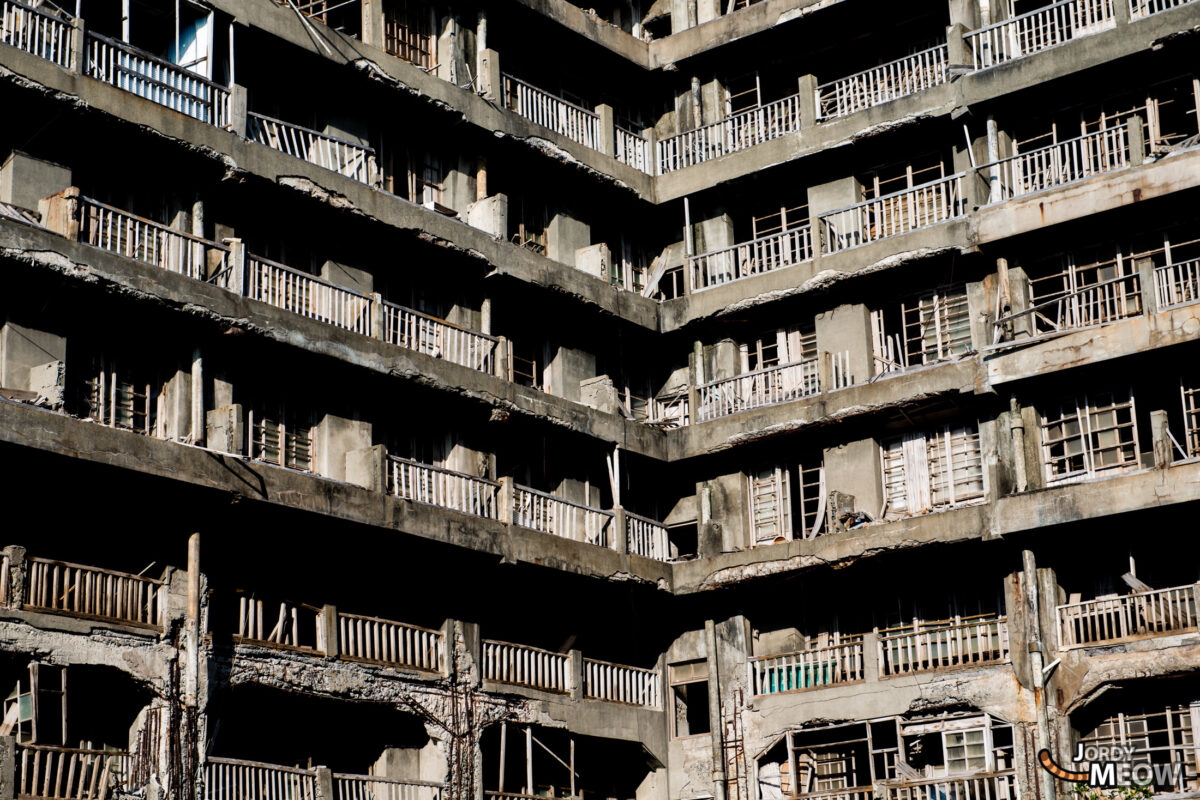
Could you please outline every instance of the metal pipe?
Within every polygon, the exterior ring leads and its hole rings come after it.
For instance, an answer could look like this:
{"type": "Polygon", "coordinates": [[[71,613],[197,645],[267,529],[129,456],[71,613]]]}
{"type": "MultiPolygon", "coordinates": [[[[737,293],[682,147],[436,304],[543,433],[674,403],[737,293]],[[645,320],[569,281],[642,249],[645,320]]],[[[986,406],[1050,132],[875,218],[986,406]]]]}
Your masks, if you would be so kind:
{"type": "MultiPolygon", "coordinates": [[[[1052,753],[1045,684],[1043,643],[1041,634],[1037,572],[1034,554],[1029,550],[1023,550],[1022,555],[1024,571],[1023,580],[1024,605],[1028,619],[1030,665],[1034,687],[1037,722],[1036,738],[1039,751],[1044,749],[1052,753]]],[[[1056,792],[1054,778],[1047,770],[1035,770],[1041,785],[1041,800],[1055,800],[1056,792]]]]}
{"type": "Polygon", "coordinates": [[[1010,425],[1014,454],[1013,458],[1017,492],[1025,492],[1028,487],[1027,466],[1025,456],[1025,442],[1023,417],[1021,408],[1016,395],[1011,395],[1010,400],[1010,425]]]}

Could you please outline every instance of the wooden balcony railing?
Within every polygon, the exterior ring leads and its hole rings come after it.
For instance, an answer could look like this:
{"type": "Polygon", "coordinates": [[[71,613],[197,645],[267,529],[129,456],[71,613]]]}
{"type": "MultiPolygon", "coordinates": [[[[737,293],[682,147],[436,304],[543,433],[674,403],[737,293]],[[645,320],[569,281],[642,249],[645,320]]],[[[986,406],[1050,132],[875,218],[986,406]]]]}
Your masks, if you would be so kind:
{"type": "Polygon", "coordinates": [[[697,292],[773,270],[811,260],[814,256],[812,243],[811,226],[805,225],[750,241],[691,257],[689,261],[692,291],[697,292]]]}
{"type": "Polygon", "coordinates": [[[663,524],[649,518],[640,516],[626,511],[626,518],[627,552],[645,557],[667,562],[670,558],[670,547],[668,538],[667,529],[663,524]]]}
{"type": "Polygon", "coordinates": [[[703,422],[746,410],[768,406],[819,394],[821,389],[817,359],[806,360],[743,373],[734,377],[710,382],[699,387],[699,407],[698,421],[703,422]]]}
{"type": "Polygon", "coordinates": [[[442,632],[393,621],[338,612],[338,655],[345,658],[376,663],[395,665],[433,672],[439,672],[444,668],[445,646],[442,632]]]}
{"type": "Polygon", "coordinates": [[[497,520],[499,483],[470,475],[389,455],[387,463],[387,484],[389,493],[396,497],[497,520]]]}
{"type": "Polygon", "coordinates": [[[257,762],[214,757],[209,756],[203,768],[202,800],[316,800],[316,771],[257,762]]]}
{"type": "Polygon", "coordinates": [[[374,776],[334,773],[332,777],[333,783],[333,800],[443,800],[443,784],[425,781],[374,776]]]}
{"type": "Polygon", "coordinates": [[[1158,308],[1162,309],[1194,303],[1200,300],[1200,259],[1196,259],[1162,266],[1155,269],[1155,288],[1158,308]]]}
{"type": "Polygon", "coordinates": [[[820,119],[825,120],[844,116],[945,83],[947,79],[948,47],[943,44],[819,86],[816,90],[816,101],[820,119]]]}
{"type": "Polygon", "coordinates": [[[32,744],[17,744],[15,754],[15,795],[19,798],[32,798],[36,800],[102,800],[117,796],[116,787],[123,787],[130,770],[130,755],[123,751],[82,749],[32,744]]]}
{"type": "Polygon", "coordinates": [[[1045,7],[1013,17],[973,31],[964,37],[973,54],[974,69],[979,70],[988,68],[1062,44],[1073,39],[1115,26],[1114,0],[1063,0],[1045,7]]]}
{"type": "Polygon", "coordinates": [[[247,138],[258,143],[285,154],[330,170],[367,185],[375,185],[377,172],[374,149],[311,129],[249,111],[247,115],[247,138]]]}
{"type": "Polygon", "coordinates": [[[229,249],[221,245],[113,207],[87,197],[79,197],[80,241],[93,246],[150,264],[165,270],[203,281],[209,269],[223,270],[227,264],[229,249]]]}
{"type": "Polygon", "coordinates": [[[1057,606],[1060,648],[1066,648],[1160,636],[1197,629],[1197,604],[1194,584],[1109,598],[1099,598],[1057,606]]]}
{"type": "Polygon", "coordinates": [[[494,361],[498,338],[472,331],[408,308],[390,303],[384,303],[384,341],[490,374],[494,372],[494,361]]]}
{"type": "Polygon", "coordinates": [[[1110,323],[1142,314],[1140,274],[1134,273],[1088,285],[1036,304],[1024,310],[997,318],[994,325],[998,337],[1015,319],[1030,316],[1033,336],[1046,335],[1110,323]]]}
{"type": "Polygon", "coordinates": [[[528,119],[587,147],[597,149],[599,144],[599,118],[597,114],[507,74],[503,76],[505,104],[507,108],[528,119]]]}
{"type": "Polygon", "coordinates": [[[279,263],[247,254],[245,263],[246,283],[245,296],[296,314],[364,335],[371,335],[372,300],[369,296],[337,285],[279,263]]]}
{"type": "Polygon", "coordinates": [[[611,530],[612,514],[583,504],[561,498],[517,484],[514,488],[513,509],[513,522],[520,526],[566,538],[605,547],[611,546],[611,530]]]}
{"type": "Polygon", "coordinates": [[[659,671],[616,664],[585,658],[583,664],[584,698],[594,699],[653,708],[661,708],[661,679],[659,671]]]}
{"type": "Polygon", "coordinates": [[[988,618],[952,625],[948,625],[924,630],[908,631],[879,637],[878,644],[880,672],[881,676],[903,675],[940,669],[1006,661],[1009,654],[1007,625],[1005,618],[988,618]]]}
{"type": "Polygon", "coordinates": [[[31,557],[27,561],[26,591],[23,605],[29,609],[86,618],[106,620],[150,628],[162,628],[165,617],[167,587],[162,581],[130,574],[64,562],[31,557]]]}
{"type": "Polygon", "coordinates": [[[756,695],[765,695],[820,687],[864,680],[864,644],[861,636],[851,641],[781,655],[750,657],[749,662],[749,676],[752,693],[756,695]]]}
{"type": "Polygon", "coordinates": [[[1183,6],[1196,0],[1128,0],[1130,11],[1131,19],[1139,19],[1168,10],[1183,6]]]}
{"type": "Polygon", "coordinates": [[[660,175],[727,155],[800,130],[800,109],[799,94],[791,96],[734,114],[722,120],[659,140],[656,148],[660,175]]]}
{"type": "Polygon", "coordinates": [[[66,69],[71,69],[73,28],[70,21],[14,0],[0,0],[0,44],[6,44],[50,61],[66,69]]]}
{"type": "Polygon", "coordinates": [[[616,124],[615,129],[615,156],[618,161],[648,174],[654,174],[649,142],[641,136],[616,124]]]}
{"type": "Polygon", "coordinates": [[[484,639],[482,643],[484,664],[483,675],[487,681],[517,685],[563,694],[568,694],[572,690],[570,659],[569,655],[527,646],[484,639]]]}
{"type": "Polygon", "coordinates": [[[1011,770],[998,773],[908,781],[886,785],[886,800],[1018,800],[1015,775],[1011,770]]]}

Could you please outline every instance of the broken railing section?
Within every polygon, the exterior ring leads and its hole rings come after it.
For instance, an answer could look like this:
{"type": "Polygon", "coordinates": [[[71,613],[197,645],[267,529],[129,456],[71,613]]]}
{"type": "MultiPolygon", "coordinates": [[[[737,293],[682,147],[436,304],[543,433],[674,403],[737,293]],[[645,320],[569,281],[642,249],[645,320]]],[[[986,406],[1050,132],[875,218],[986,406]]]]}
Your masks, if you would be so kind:
{"type": "Polygon", "coordinates": [[[379,618],[345,613],[330,605],[320,607],[284,602],[269,605],[254,596],[243,594],[239,599],[238,642],[319,654],[330,657],[412,669],[444,675],[448,667],[445,648],[446,632],[379,618]]]}
{"type": "Polygon", "coordinates": [[[819,120],[826,120],[844,116],[945,83],[948,71],[948,45],[943,44],[819,86],[816,90],[816,104],[819,120]]]}
{"type": "Polygon", "coordinates": [[[909,780],[885,786],[887,800],[940,800],[940,798],[970,798],[974,800],[1017,800],[1018,795],[1014,770],[989,774],[979,774],[933,778],[921,780],[909,780]]]}
{"type": "Polygon", "coordinates": [[[483,679],[491,683],[521,686],[558,694],[650,708],[661,708],[661,670],[647,669],[586,658],[576,649],[564,653],[500,641],[482,640],[483,679]]]}
{"type": "Polygon", "coordinates": [[[18,743],[15,747],[15,793],[17,797],[44,800],[105,800],[126,794],[131,771],[131,758],[129,752],[18,743]]]}
{"type": "Polygon", "coordinates": [[[208,756],[204,763],[201,800],[331,800],[441,800],[444,786],[433,782],[382,776],[336,773],[323,766],[300,768],[246,760],[208,756]]]}
{"type": "Polygon", "coordinates": [[[247,138],[275,150],[335,172],[364,184],[379,188],[382,182],[375,151],[371,147],[253,112],[247,112],[247,138]]]}
{"type": "Polygon", "coordinates": [[[389,777],[334,773],[332,777],[333,789],[333,800],[442,800],[444,786],[440,784],[428,781],[413,780],[389,777]]]}
{"type": "Polygon", "coordinates": [[[1084,646],[1128,641],[1196,631],[1198,622],[1197,608],[1198,588],[1195,584],[1164,589],[1135,592],[1126,596],[1101,597],[1086,601],[1076,600],[1057,606],[1059,647],[1063,649],[1084,646]]]}

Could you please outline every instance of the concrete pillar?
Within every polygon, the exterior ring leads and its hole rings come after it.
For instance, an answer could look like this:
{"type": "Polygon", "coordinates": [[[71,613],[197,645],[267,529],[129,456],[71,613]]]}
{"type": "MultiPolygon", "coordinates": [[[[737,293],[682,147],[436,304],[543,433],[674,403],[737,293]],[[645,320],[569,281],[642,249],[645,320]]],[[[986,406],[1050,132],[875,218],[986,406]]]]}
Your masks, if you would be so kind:
{"type": "Polygon", "coordinates": [[[495,102],[499,105],[503,105],[503,86],[499,55],[495,50],[485,48],[480,51],[478,59],[480,65],[479,90],[485,99],[495,102]]]}
{"type": "Polygon", "coordinates": [[[971,335],[971,349],[978,351],[992,343],[992,332],[991,317],[995,309],[996,283],[995,276],[989,275],[982,281],[974,281],[966,284],[967,304],[971,335]]]}
{"type": "Polygon", "coordinates": [[[476,180],[477,162],[473,156],[469,157],[464,154],[452,160],[443,180],[443,197],[442,204],[451,209],[458,211],[468,209],[472,203],[476,202],[476,180]]]}
{"type": "Polygon", "coordinates": [[[618,505],[613,508],[612,535],[613,549],[620,554],[624,555],[628,553],[628,520],[626,510],[621,506],[618,505]]]}
{"type": "MultiPolygon", "coordinates": [[[[829,212],[856,204],[862,200],[862,186],[856,177],[847,177],[809,188],[808,193],[809,213],[820,244],[814,241],[814,248],[818,257],[829,252],[829,244],[825,241],[830,234],[820,222],[820,217],[829,212]]],[[[852,246],[861,243],[861,231],[854,229],[843,229],[843,226],[836,226],[836,233],[847,245],[852,246]]]]}
{"type": "Polygon", "coordinates": [[[983,473],[985,484],[987,502],[991,503],[1000,498],[1003,485],[1000,470],[999,453],[999,438],[1002,433],[996,419],[986,419],[979,422],[980,447],[983,473]]]}
{"type": "Polygon", "coordinates": [[[514,517],[514,479],[510,476],[499,477],[498,519],[501,523],[512,526],[514,517]]]}
{"type": "Polygon", "coordinates": [[[570,669],[570,695],[573,700],[583,700],[584,690],[583,663],[583,656],[581,651],[577,649],[569,649],[570,669]]]}
{"type": "Polygon", "coordinates": [[[723,212],[716,216],[694,223],[693,239],[695,251],[697,255],[729,247],[736,243],[735,238],[734,222],[730,215],[723,212]]]}
{"type": "MultiPolygon", "coordinates": [[[[953,150],[953,168],[956,173],[965,173],[962,183],[963,193],[962,201],[964,208],[968,212],[981,205],[986,205],[989,200],[990,187],[988,178],[975,169],[974,165],[986,163],[988,148],[986,135],[971,139],[970,150],[966,141],[961,135],[953,150]]],[[[955,61],[952,54],[951,63],[963,63],[955,61]]],[[[961,42],[961,32],[957,38],[961,42]]]]}
{"type": "Polygon", "coordinates": [[[71,186],[38,201],[37,208],[39,212],[42,225],[53,232],[74,241],[79,240],[80,222],[79,202],[80,192],[77,187],[71,186]]]}
{"type": "Polygon", "coordinates": [[[0,201],[28,210],[37,210],[41,200],[69,188],[72,184],[72,172],[67,167],[14,150],[0,166],[0,201]]]}
{"type": "Polygon", "coordinates": [[[677,33],[696,26],[697,20],[696,4],[695,0],[671,0],[671,34],[677,33]]]}
{"type": "Polygon", "coordinates": [[[614,111],[611,105],[605,104],[596,105],[595,111],[598,116],[599,140],[595,148],[603,154],[615,157],[616,152],[614,111]]]}
{"type": "Polygon", "coordinates": [[[696,0],[695,4],[696,8],[696,24],[703,24],[712,20],[716,19],[722,15],[723,9],[721,0],[696,0]]]}
{"type": "Polygon", "coordinates": [[[165,411],[165,419],[160,421],[164,424],[166,438],[176,441],[184,441],[190,438],[192,423],[192,403],[193,395],[191,370],[179,369],[164,385],[163,396],[165,411]]]}
{"type": "Polygon", "coordinates": [[[459,63],[461,59],[458,30],[458,19],[453,16],[440,16],[440,32],[437,38],[436,46],[436,59],[437,67],[435,73],[439,78],[456,84],[460,82],[459,69],[459,63]]]}
{"type": "Polygon", "coordinates": [[[315,800],[334,800],[332,773],[328,767],[318,766],[315,769],[316,776],[315,785],[315,800]]]}
{"type": "Polygon", "coordinates": [[[818,85],[818,81],[816,77],[810,74],[799,76],[798,83],[798,99],[800,118],[800,125],[802,130],[810,128],[816,125],[819,119],[817,98],[816,94],[818,85]]]}
{"type": "Polygon", "coordinates": [[[1133,263],[1134,269],[1139,278],[1140,292],[1143,310],[1143,314],[1148,315],[1159,312],[1158,299],[1155,278],[1155,266],[1152,259],[1143,257],[1134,259],[1133,263]]]}
{"type": "Polygon", "coordinates": [[[15,784],[15,750],[16,738],[13,734],[0,737],[0,800],[12,800],[16,797],[15,784]]]}
{"type": "Polygon", "coordinates": [[[724,768],[723,721],[721,717],[721,708],[720,695],[721,681],[715,622],[711,619],[705,621],[705,639],[708,673],[707,689],[708,689],[709,724],[712,752],[712,781],[716,800],[725,800],[725,773],[724,768]]]}
{"type": "Polygon", "coordinates": [[[369,296],[371,300],[369,334],[372,338],[383,341],[386,337],[386,332],[384,308],[384,301],[382,295],[377,292],[371,292],[369,296]]]}
{"type": "Polygon", "coordinates": [[[873,519],[878,519],[883,505],[882,471],[879,444],[873,439],[863,439],[826,449],[824,455],[827,491],[849,494],[855,496],[855,510],[867,513],[873,519]]]}
{"type": "Polygon", "coordinates": [[[1026,473],[1027,489],[1031,491],[1044,488],[1046,484],[1041,438],[1040,418],[1037,409],[1032,406],[1025,406],[1020,409],[1023,433],[1024,459],[1026,473]]]}
{"type": "Polygon", "coordinates": [[[580,386],[581,382],[596,376],[596,363],[595,354],[561,345],[546,367],[552,394],[577,402],[581,400],[580,386]]]}
{"type": "Polygon", "coordinates": [[[946,32],[948,65],[952,67],[973,67],[974,61],[973,53],[969,41],[964,37],[970,30],[960,22],[947,27],[946,32]]]}
{"type": "Polygon", "coordinates": [[[564,264],[575,267],[575,255],[577,250],[588,247],[591,243],[590,238],[591,233],[590,226],[567,213],[559,212],[554,215],[547,228],[547,257],[564,264]]]}
{"type": "Polygon", "coordinates": [[[245,418],[241,404],[218,405],[216,409],[206,412],[206,439],[209,448],[217,451],[242,455],[245,454],[245,418]]]}
{"type": "Polygon", "coordinates": [[[246,87],[235,83],[230,87],[229,114],[229,123],[234,133],[243,138],[248,137],[248,91],[246,87]]]}
{"type": "Polygon", "coordinates": [[[363,43],[384,49],[382,0],[361,0],[361,35],[363,43]]]}
{"type": "Polygon", "coordinates": [[[9,320],[0,327],[0,386],[37,392],[49,401],[56,396],[61,404],[64,389],[65,361],[67,344],[66,337],[9,320]]]}
{"type": "Polygon", "coordinates": [[[619,414],[620,402],[615,386],[611,377],[607,375],[601,375],[594,378],[580,381],[580,402],[604,413],[619,414]]]}
{"type": "Polygon", "coordinates": [[[741,372],[741,357],[739,344],[730,339],[723,339],[708,349],[705,375],[708,382],[734,377],[741,372]]]}
{"type": "Polygon", "coordinates": [[[874,350],[870,310],[864,304],[847,304],[819,314],[815,317],[816,340],[820,356],[820,370],[821,390],[825,392],[833,389],[831,361],[845,353],[843,363],[849,366],[849,376],[854,383],[863,383],[874,375],[874,350]]]}
{"type": "MultiPolygon", "coordinates": [[[[1137,166],[1144,163],[1146,154],[1146,144],[1143,118],[1139,115],[1134,115],[1127,121],[1127,133],[1131,166],[1137,166]]],[[[1118,6],[1123,4],[1118,2],[1118,6]]]]}
{"type": "Polygon", "coordinates": [[[447,620],[447,628],[452,635],[448,637],[446,650],[448,655],[456,651],[453,645],[453,634],[456,630],[463,640],[463,650],[464,660],[458,663],[446,663],[446,669],[448,675],[452,666],[455,674],[463,674],[464,671],[469,672],[469,685],[476,687],[481,686],[483,671],[482,638],[480,634],[480,626],[476,623],[457,620],[447,620]]]}
{"type": "Polygon", "coordinates": [[[330,283],[364,294],[369,294],[373,292],[373,276],[370,272],[333,261],[326,261],[322,266],[320,272],[320,278],[330,283]]]}
{"type": "Polygon", "coordinates": [[[496,344],[494,362],[494,372],[495,376],[509,381],[509,343],[506,337],[500,336],[496,344]]]}
{"type": "Polygon", "coordinates": [[[1173,446],[1169,434],[1167,412],[1163,410],[1151,410],[1150,415],[1154,461],[1155,467],[1161,469],[1168,467],[1173,461],[1173,446]]]}
{"type": "Polygon", "coordinates": [[[338,613],[335,605],[324,605],[321,610],[319,623],[324,655],[329,659],[335,658],[339,655],[338,622],[338,613]]]}
{"type": "Polygon", "coordinates": [[[869,683],[878,682],[881,676],[880,672],[879,651],[878,644],[879,636],[874,631],[863,634],[863,673],[865,682],[869,683]]]}
{"type": "Polygon", "coordinates": [[[606,243],[598,243],[576,250],[574,262],[577,269],[606,282],[610,281],[612,257],[609,247],[606,243]]]}
{"type": "Polygon", "coordinates": [[[320,475],[342,481],[347,480],[347,471],[348,455],[354,451],[367,449],[372,446],[372,423],[343,417],[327,413],[316,426],[313,433],[315,456],[314,471],[320,475]]]}
{"type": "Polygon", "coordinates": [[[357,485],[372,491],[382,492],[386,491],[386,447],[382,445],[377,445],[370,447],[347,451],[345,458],[345,481],[357,485]]]}
{"type": "Polygon", "coordinates": [[[508,222],[508,197],[504,194],[497,194],[474,203],[467,207],[465,216],[468,224],[491,235],[496,238],[503,239],[507,236],[508,222]]]}
{"type": "Polygon", "coordinates": [[[1117,26],[1131,22],[1131,14],[1128,2],[1123,2],[1123,0],[1116,0],[1114,3],[1114,18],[1117,26]]]}
{"type": "Polygon", "coordinates": [[[85,46],[86,46],[85,23],[83,17],[75,17],[72,21],[73,30],[71,40],[72,53],[71,58],[71,69],[77,75],[83,75],[86,68],[87,60],[85,46]]]}
{"type": "Polygon", "coordinates": [[[245,268],[246,254],[244,243],[240,238],[228,238],[225,242],[229,248],[227,268],[228,274],[224,284],[225,288],[241,296],[246,294],[245,268]]]}
{"type": "Polygon", "coordinates": [[[949,0],[949,19],[950,25],[960,25],[969,30],[977,29],[980,25],[980,15],[979,0],[949,0]]]}

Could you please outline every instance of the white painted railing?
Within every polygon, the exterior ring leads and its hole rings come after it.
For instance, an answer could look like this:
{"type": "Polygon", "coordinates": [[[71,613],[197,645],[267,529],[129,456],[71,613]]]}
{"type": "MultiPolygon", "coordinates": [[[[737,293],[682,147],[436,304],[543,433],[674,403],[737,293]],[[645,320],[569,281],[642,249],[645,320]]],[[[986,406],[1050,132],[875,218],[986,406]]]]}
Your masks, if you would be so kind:
{"type": "Polygon", "coordinates": [[[486,479],[390,455],[387,462],[387,485],[389,494],[405,499],[493,519],[497,518],[499,484],[486,479]]]}
{"type": "Polygon", "coordinates": [[[610,513],[526,487],[514,485],[513,522],[520,526],[566,538],[606,547],[610,545],[610,532],[612,517],[610,513]]]}
{"type": "Polygon", "coordinates": [[[384,318],[384,341],[435,357],[440,358],[490,374],[493,370],[494,356],[498,341],[495,337],[468,330],[405,307],[385,302],[383,310],[384,318]]]}
{"type": "Polygon", "coordinates": [[[947,777],[903,782],[886,786],[886,800],[1018,800],[1015,778],[1014,772],[1008,772],[957,777],[947,777]]]}
{"type": "Polygon", "coordinates": [[[336,285],[270,260],[247,254],[245,258],[245,296],[293,313],[365,335],[371,335],[371,297],[336,285]]]}
{"type": "Polygon", "coordinates": [[[372,185],[375,177],[375,150],[371,148],[304,127],[255,113],[250,111],[247,115],[247,137],[251,140],[291,156],[333,171],[365,184],[372,185]]]}
{"type": "Polygon", "coordinates": [[[979,70],[991,67],[1062,44],[1070,40],[1115,26],[1114,0],[1063,0],[1050,5],[973,31],[964,37],[973,54],[974,69],[979,70]]]}
{"type": "Polygon", "coordinates": [[[1140,274],[1133,273],[1086,286],[1039,303],[1021,311],[997,318],[994,327],[998,335],[1014,320],[1026,316],[1031,317],[1032,335],[1037,336],[1107,324],[1141,314],[1142,310],[1140,280],[1140,274]]]}
{"type": "Polygon", "coordinates": [[[947,79],[948,45],[942,44],[906,57],[889,62],[819,86],[816,90],[816,104],[820,120],[825,120],[844,116],[945,83],[947,79]]]}
{"type": "Polygon", "coordinates": [[[490,682],[514,684],[564,694],[571,692],[570,659],[568,654],[555,653],[537,648],[497,641],[483,640],[484,678],[490,682]]]}
{"type": "Polygon", "coordinates": [[[1139,19],[1188,4],[1197,0],[1128,0],[1130,8],[1131,19],[1139,19]]]}
{"type": "Polygon", "coordinates": [[[123,785],[129,773],[130,759],[128,752],[84,749],[32,744],[17,744],[15,755],[16,780],[15,795],[20,798],[35,798],[39,800],[101,800],[116,796],[115,786],[123,785]]]}
{"type": "Polygon", "coordinates": [[[145,262],[166,270],[204,281],[207,269],[222,270],[228,262],[229,249],[215,243],[171,228],[165,225],[140,217],[86,197],[80,197],[80,241],[124,256],[145,262]]]}
{"type": "Polygon", "coordinates": [[[206,760],[203,771],[203,800],[316,800],[316,771],[257,762],[214,757],[209,756],[206,760]]]}
{"type": "Polygon", "coordinates": [[[992,186],[989,198],[990,202],[998,202],[1059,186],[1129,166],[1130,158],[1127,127],[1123,125],[1088,134],[980,166],[978,171],[992,186]]]}
{"type": "Polygon", "coordinates": [[[826,686],[834,684],[865,680],[863,640],[855,641],[815,648],[799,652],[770,656],[750,657],[749,662],[749,676],[752,693],[756,695],[764,695],[826,686]]]}
{"type": "Polygon", "coordinates": [[[333,785],[333,800],[442,800],[444,785],[433,782],[374,776],[334,773],[332,777],[333,785]]]}
{"type": "Polygon", "coordinates": [[[811,260],[813,256],[811,226],[806,225],[689,258],[691,286],[693,293],[762,273],[811,260]]]}
{"type": "Polygon", "coordinates": [[[338,655],[350,659],[397,665],[433,672],[442,671],[444,656],[444,644],[442,632],[384,619],[337,612],[338,655]]]}
{"type": "Polygon", "coordinates": [[[670,547],[666,528],[663,524],[651,519],[626,511],[627,543],[627,552],[645,557],[662,561],[670,560],[670,547]]]}
{"type": "Polygon", "coordinates": [[[110,620],[122,623],[157,628],[163,626],[166,588],[162,581],[88,566],[30,557],[27,564],[25,604],[27,608],[83,617],[110,620]]]}
{"type": "Polygon", "coordinates": [[[14,0],[0,0],[0,44],[6,44],[48,60],[66,69],[71,69],[72,40],[73,30],[71,22],[52,15],[14,0]]]}
{"type": "Polygon", "coordinates": [[[615,156],[618,161],[648,174],[653,174],[653,166],[651,159],[649,142],[641,136],[616,124],[615,129],[615,156]]]}
{"type": "Polygon", "coordinates": [[[1194,584],[1109,598],[1101,598],[1057,606],[1060,647],[1065,648],[1171,634],[1197,628],[1197,607],[1194,584]]]}
{"type": "Polygon", "coordinates": [[[826,356],[830,362],[830,378],[831,382],[830,391],[834,391],[850,387],[855,383],[850,364],[850,350],[826,353],[826,356]]]}
{"type": "Polygon", "coordinates": [[[799,94],[791,96],[732,115],[722,120],[659,140],[656,148],[660,175],[678,170],[748,148],[800,130],[800,110],[799,94]]]}
{"type": "Polygon", "coordinates": [[[1185,305],[1200,301],[1200,259],[1164,265],[1155,269],[1155,286],[1158,308],[1163,309],[1170,307],[1185,305]]]}
{"type": "Polygon", "coordinates": [[[584,697],[586,698],[653,708],[661,708],[661,686],[660,675],[657,670],[639,668],[584,658],[583,663],[584,697]]]}
{"type": "Polygon", "coordinates": [[[820,390],[819,368],[817,359],[766,368],[711,382],[699,387],[699,407],[698,421],[703,422],[742,411],[781,403],[818,394],[820,390]]]}
{"type": "Polygon", "coordinates": [[[821,215],[819,224],[823,227],[826,252],[834,253],[919,229],[962,216],[965,212],[962,190],[963,173],[959,173],[945,178],[863,202],[821,215]]]}
{"type": "Polygon", "coordinates": [[[541,125],[589,148],[598,149],[599,141],[599,118],[597,114],[533,86],[509,75],[503,75],[504,95],[507,108],[537,124],[541,125]]]}
{"type": "Polygon", "coordinates": [[[225,127],[230,123],[228,90],[182,67],[121,42],[87,31],[86,75],[218,127],[225,127]]]}
{"type": "Polygon", "coordinates": [[[1007,659],[1009,650],[1007,626],[1005,618],[992,618],[926,630],[913,631],[880,637],[878,641],[880,676],[892,676],[968,665],[999,662],[1007,659]]]}

